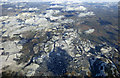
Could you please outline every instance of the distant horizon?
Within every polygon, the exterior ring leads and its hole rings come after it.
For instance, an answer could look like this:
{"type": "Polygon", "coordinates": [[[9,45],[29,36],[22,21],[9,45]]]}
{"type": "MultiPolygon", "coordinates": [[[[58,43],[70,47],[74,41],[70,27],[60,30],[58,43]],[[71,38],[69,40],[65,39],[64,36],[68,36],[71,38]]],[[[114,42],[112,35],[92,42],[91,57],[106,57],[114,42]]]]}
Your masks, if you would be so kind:
{"type": "Polygon", "coordinates": [[[68,1],[77,2],[119,2],[120,0],[0,0],[0,2],[64,2],[68,1]]]}

